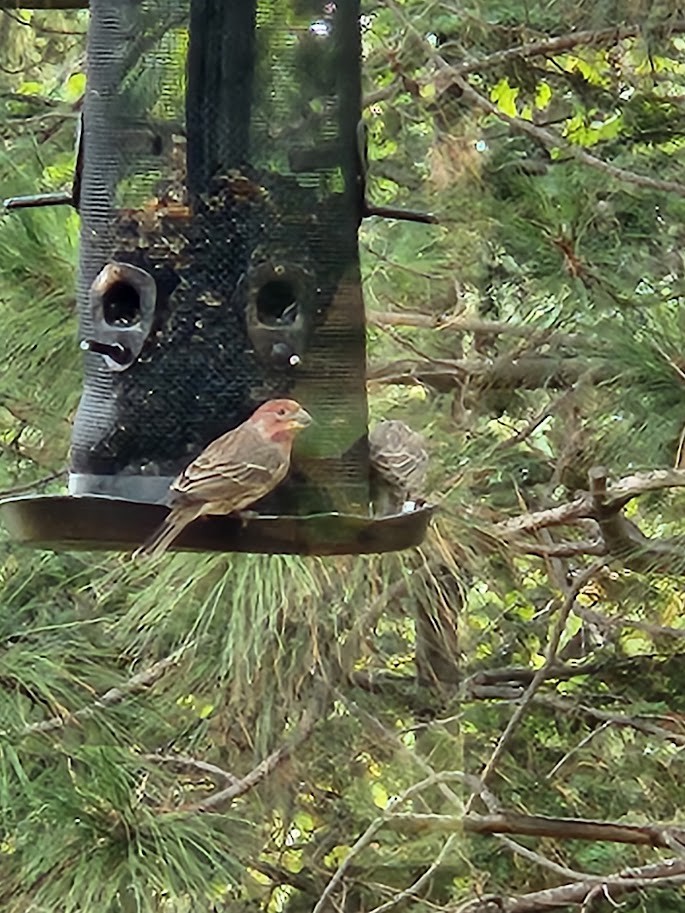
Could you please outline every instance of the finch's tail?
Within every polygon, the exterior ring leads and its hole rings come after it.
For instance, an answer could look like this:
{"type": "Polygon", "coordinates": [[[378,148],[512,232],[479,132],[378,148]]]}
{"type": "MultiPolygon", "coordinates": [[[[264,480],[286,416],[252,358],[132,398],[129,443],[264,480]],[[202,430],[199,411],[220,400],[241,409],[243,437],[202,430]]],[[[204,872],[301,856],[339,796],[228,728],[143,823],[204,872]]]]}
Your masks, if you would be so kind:
{"type": "Polygon", "coordinates": [[[162,523],[145,543],[133,552],[133,559],[144,558],[152,559],[161,556],[174,541],[184,528],[198,516],[199,512],[194,511],[190,512],[186,511],[181,512],[172,510],[162,523]]]}

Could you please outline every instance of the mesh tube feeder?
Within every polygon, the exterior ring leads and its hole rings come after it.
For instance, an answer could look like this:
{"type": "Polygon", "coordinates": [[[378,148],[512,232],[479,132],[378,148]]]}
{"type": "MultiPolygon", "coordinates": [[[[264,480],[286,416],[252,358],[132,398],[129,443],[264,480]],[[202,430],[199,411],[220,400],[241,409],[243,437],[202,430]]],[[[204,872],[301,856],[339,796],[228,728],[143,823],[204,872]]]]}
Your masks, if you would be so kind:
{"type": "Polygon", "coordinates": [[[420,543],[432,511],[427,507],[384,518],[370,517],[365,368],[365,326],[356,235],[365,204],[356,129],[361,117],[359,1],[187,0],[90,0],[87,83],[74,200],[82,219],[78,291],[81,347],[84,351],[84,387],[72,434],[69,496],[17,497],[2,504],[2,516],[16,540],[49,547],[128,549],[139,545],[164,517],[169,483],[211,440],[243,421],[265,400],[285,396],[299,400],[316,420],[297,442],[290,478],[255,508],[254,518],[207,517],[187,527],[175,544],[182,549],[313,554],[354,553],[395,550],[420,543]]]}

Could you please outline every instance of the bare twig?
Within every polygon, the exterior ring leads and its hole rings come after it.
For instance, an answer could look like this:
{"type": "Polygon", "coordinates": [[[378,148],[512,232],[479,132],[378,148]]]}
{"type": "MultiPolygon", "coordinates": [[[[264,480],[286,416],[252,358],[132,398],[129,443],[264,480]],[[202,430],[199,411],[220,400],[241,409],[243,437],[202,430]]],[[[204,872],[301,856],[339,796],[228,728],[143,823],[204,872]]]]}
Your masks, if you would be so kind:
{"type": "Polygon", "coordinates": [[[423,889],[430,881],[433,876],[442,864],[447,855],[452,849],[458,838],[457,834],[452,833],[445,842],[437,856],[424,872],[409,886],[398,893],[388,901],[370,910],[369,913],[383,913],[407,901],[418,896],[423,889]]]}
{"type": "MultiPolygon", "coordinates": [[[[510,738],[524,716],[538,689],[548,676],[555,663],[558,646],[569,616],[578,594],[596,574],[603,565],[604,561],[594,563],[580,574],[566,593],[546,649],[544,664],[535,673],[521,701],[509,721],[480,776],[481,783],[487,785],[508,745],[510,738]]],[[[466,806],[467,814],[471,811],[478,795],[475,791],[469,799],[466,806]]]]}
{"type": "Polygon", "coordinates": [[[148,753],[141,756],[146,760],[158,764],[166,765],[179,770],[185,770],[205,777],[209,777],[221,783],[236,784],[240,782],[239,778],[217,766],[203,760],[190,757],[169,755],[161,755],[153,753],[148,753]]]}
{"type": "Polygon", "coordinates": [[[409,799],[423,791],[440,783],[459,782],[464,782],[466,776],[460,771],[447,771],[431,775],[411,786],[399,795],[390,799],[383,813],[374,819],[350,848],[346,855],[327,884],[311,913],[322,913],[330,897],[337,887],[341,883],[353,860],[373,839],[375,835],[386,823],[395,810],[409,799]]]}
{"type": "Polygon", "coordinates": [[[488,913],[495,910],[499,913],[548,913],[552,910],[583,903],[587,897],[599,884],[615,892],[624,894],[645,888],[685,882],[685,860],[673,858],[645,866],[628,869],[615,875],[603,876],[589,876],[583,881],[512,897],[497,897],[497,905],[484,906],[491,897],[477,898],[455,907],[447,908],[449,913],[488,913]]]}
{"type": "Polygon", "coordinates": [[[546,779],[551,780],[568,761],[585,747],[597,736],[611,726],[610,721],[605,721],[585,736],[558,761],[555,764],[546,776],[546,779]]]}
{"type": "Polygon", "coordinates": [[[497,453],[509,448],[515,446],[524,441],[533,433],[564,404],[573,396],[577,393],[577,385],[557,396],[547,406],[535,415],[523,428],[498,444],[493,452],[497,453]]]}
{"type": "Polygon", "coordinates": [[[199,813],[215,811],[250,791],[267,777],[291,756],[294,750],[310,736],[319,717],[319,701],[304,711],[301,718],[287,742],[280,746],[264,759],[245,776],[226,787],[212,794],[199,802],[182,806],[173,812],[199,813]]]}
{"type": "Polygon", "coordinates": [[[68,467],[63,467],[58,470],[33,481],[22,484],[0,491],[0,499],[2,499],[26,492],[38,489],[45,485],[62,477],[66,474],[68,467]]]}

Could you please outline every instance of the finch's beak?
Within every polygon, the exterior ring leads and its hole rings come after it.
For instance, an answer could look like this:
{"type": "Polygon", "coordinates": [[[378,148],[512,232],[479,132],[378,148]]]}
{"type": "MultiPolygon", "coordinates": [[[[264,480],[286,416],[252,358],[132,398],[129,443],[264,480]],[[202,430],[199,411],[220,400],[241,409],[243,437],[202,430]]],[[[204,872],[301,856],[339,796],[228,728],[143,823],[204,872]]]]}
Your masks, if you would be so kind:
{"type": "Polygon", "coordinates": [[[290,426],[296,428],[305,428],[312,424],[313,420],[310,414],[302,408],[299,408],[292,416],[289,422],[290,426]]]}

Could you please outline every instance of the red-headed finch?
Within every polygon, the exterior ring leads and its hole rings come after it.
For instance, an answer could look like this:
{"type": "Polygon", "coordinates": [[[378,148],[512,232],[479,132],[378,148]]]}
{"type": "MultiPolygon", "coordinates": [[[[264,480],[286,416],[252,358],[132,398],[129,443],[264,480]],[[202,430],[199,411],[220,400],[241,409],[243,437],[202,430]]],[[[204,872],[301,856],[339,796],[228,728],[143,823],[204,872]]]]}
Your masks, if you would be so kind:
{"type": "Polygon", "coordinates": [[[163,553],[187,525],[199,517],[209,515],[225,515],[240,511],[268,494],[282,482],[289,470],[293,441],[298,432],[312,422],[311,416],[294,400],[278,399],[265,402],[242,424],[213,441],[180,474],[170,486],[170,513],[149,540],[134,553],[134,557],[142,556],[155,557],[163,553]]]}
{"type": "Polygon", "coordinates": [[[398,419],[378,422],[369,433],[369,445],[371,472],[371,492],[375,515],[381,516],[401,512],[404,502],[422,497],[425,478],[428,462],[428,456],[423,436],[415,432],[398,419]]]}

